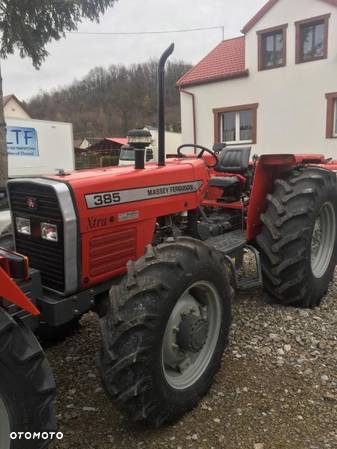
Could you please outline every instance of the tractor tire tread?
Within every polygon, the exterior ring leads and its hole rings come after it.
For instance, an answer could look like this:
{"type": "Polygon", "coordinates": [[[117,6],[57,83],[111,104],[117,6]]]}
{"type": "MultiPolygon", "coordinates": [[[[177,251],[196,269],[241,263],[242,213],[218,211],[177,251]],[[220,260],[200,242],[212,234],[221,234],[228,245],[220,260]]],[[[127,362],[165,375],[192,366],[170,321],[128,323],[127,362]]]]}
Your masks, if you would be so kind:
{"type": "MultiPolygon", "coordinates": [[[[41,347],[36,338],[29,328],[19,320],[12,317],[0,306],[0,356],[6,366],[14,367],[19,376],[18,381],[21,387],[23,382],[26,382],[29,387],[29,391],[25,391],[24,395],[30,398],[30,404],[34,403],[34,417],[30,416],[31,422],[28,422],[27,417],[23,420],[22,425],[26,425],[27,429],[18,429],[28,431],[55,432],[57,428],[53,404],[56,390],[55,382],[45,355],[41,347]],[[29,428],[31,424],[35,428],[29,428]]],[[[50,444],[51,439],[46,440],[28,440],[20,441],[20,449],[44,449],[50,444]]],[[[24,408],[24,404],[21,403],[19,407],[24,408]]],[[[16,373],[11,373],[15,377],[16,373]]]]}
{"type": "MultiPolygon", "coordinates": [[[[310,291],[309,282],[310,275],[308,267],[311,267],[310,257],[311,237],[317,205],[324,191],[332,198],[336,190],[335,202],[337,199],[337,193],[336,178],[332,172],[319,167],[299,167],[286,172],[281,179],[277,179],[274,183],[274,192],[267,197],[267,210],[261,215],[262,230],[256,239],[261,255],[261,264],[264,281],[265,289],[273,301],[285,305],[290,305],[300,307],[314,307],[319,304],[320,298],[310,291]]],[[[337,261],[337,250],[334,250],[331,263],[335,265],[337,261]]]]}
{"type": "MultiPolygon", "coordinates": [[[[154,387],[153,380],[150,374],[153,344],[158,340],[158,331],[161,321],[160,309],[165,305],[168,292],[174,288],[171,281],[184,278],[189,276],[191,255],[196,265],[205,264],[205,256],[209,263],[219,264],[223,257],[203,243],[187,237],[174,239],[170,238],[168,242],[156,247],[148,246],[143,257],[136,261],[128,263],[128,273],[118,285],[112,287],[107,315],[101,319],[101,329],[103,337],[103,347],[99,356],[99,364],[104,386],[108,393],[132,420],[146,422],[158,427],[164,423],[176,419],[172,411],[166,409],[153,391],[154,387]],[[167,281],[158,275],[159,271],[165,274],[167,281]],[[142,313],[137,313],[138,304],[141,309],[142,313]]],[[[193,408],[195,404],[190,403],[178,412],[182,414],[193,408]]],[[[227,269],[223,263],[223,274],[228,281],[227,269]]],[[[220,368],[221,356],[216,365],[215,372],[220,368]]]]}

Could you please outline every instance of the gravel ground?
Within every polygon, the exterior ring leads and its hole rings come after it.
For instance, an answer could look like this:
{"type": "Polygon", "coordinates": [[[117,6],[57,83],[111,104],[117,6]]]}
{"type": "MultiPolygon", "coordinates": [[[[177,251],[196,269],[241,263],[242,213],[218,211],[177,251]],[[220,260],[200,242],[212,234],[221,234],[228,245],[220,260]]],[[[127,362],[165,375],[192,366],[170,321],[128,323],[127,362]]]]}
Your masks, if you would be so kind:
{"type": "Polygon", "coordinates": [[[176,425],[157,430],[135,427],[126,420],[109,400],[102,389],[95,362],[100,339],[98,323],[95,315],[90,314],[82,319],[80,331],[62,343],[47,349],[49,359],[54,369],[58,386],[57,410],[60,428],[64,435],[64,439],[53,444],[51,449],[178,449],[219,449],[337,449],[337,429],[336,425],[337,409],[337,276],[320,308],[310,311],[292,309],[268,304],[264,292],[259,290],[237,296],[233,306],[234,318],[231,334],[230,344],[223,357],[223,365],[210,392],[193,412],[189,413],[176,425]]]}

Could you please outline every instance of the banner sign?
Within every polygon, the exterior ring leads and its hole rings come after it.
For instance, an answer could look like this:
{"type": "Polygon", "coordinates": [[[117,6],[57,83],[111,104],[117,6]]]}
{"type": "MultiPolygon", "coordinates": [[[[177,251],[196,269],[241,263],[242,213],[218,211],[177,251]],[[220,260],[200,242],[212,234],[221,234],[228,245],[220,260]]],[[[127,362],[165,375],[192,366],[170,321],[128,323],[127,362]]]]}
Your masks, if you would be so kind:
{"type": "Polygon", "coordinates": [[[39,156],[38,142],[38,138],[36,129],[32,128],[19,127],[15,127],[9,126],[7,129],[7,151],[9,155],[22,156],[39,156]]]}

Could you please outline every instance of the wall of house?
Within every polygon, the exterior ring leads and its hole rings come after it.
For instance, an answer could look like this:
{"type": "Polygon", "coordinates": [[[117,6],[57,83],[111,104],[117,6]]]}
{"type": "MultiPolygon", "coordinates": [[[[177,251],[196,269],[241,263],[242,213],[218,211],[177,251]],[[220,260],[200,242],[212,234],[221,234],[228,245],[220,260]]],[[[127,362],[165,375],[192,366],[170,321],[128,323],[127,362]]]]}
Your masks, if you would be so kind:
{"type": "MultiPolygon", "coordinates": [[[[178,145],[179,147],[182,143],[182,134],[173,132],[166,131],[165,134],[165,143],[166,155],[175,155],[177,151],[178,145]]],[[[154,154],[154,160],[158,162],[158,130],[151,129],[150,131],[152,135],[153,142],[152,146],[154,154]]]]}
{"type": "MultiPolygon", "coordinates": [[[[259,154],[272,153],[310,152],[321,153],[337,158],[337,139],[326,139],[326,116],[327,102],[324,94],[337,91],[337,8],[319,0],[280,0],[254,27],[246,36],[246,66],[250,72],[250,77],[185,88],[195,94],[197,142],[210,147],[214,141],[214,130],[213,109],[255,103],[259,103],[257,114],[257,144],[253,146],[254,152],[259,154]],[[328,59],[300,64],[295,64],[295,22],[331,12],[329,27],[328,59]],[[257,31],[288,23],[287,36],[287,63],[286,67],[263,71],[258,71],[258,48],[257,31]]],[[[192,98],[182,92],[181,103],[183,142],[191,142],[193,134],[192,98]]]]}
{"type": "Polygon", "coordinates": [[[5,106],[4,109],[5,118],[14,118],[29,119],[30,117],[26,112],[15,100],[11,98],[5,106]]]}

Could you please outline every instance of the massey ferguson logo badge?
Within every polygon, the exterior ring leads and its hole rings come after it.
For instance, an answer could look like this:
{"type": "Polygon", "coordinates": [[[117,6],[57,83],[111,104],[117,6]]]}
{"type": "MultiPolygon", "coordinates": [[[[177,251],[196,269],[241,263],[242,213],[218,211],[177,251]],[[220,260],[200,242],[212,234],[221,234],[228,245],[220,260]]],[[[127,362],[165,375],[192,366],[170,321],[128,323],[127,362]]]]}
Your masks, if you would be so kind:
{"type": "Polygon", "coordinates": [[[26,200],[26,204],[29,209],[37,209],[37,199],[32,197],[27,197],[26,200]]]}
{"type": "Polygon", "coordinates": [[[192,193],[196,193],[202,184],[202,180],[188,182],[172,184],[159,185],[133,189],[105,192],[85,195],[86,202],[89,209],[98,208],[146,200],[192,193]]]}

